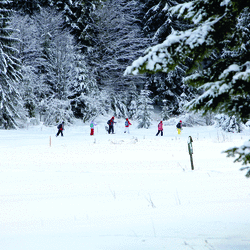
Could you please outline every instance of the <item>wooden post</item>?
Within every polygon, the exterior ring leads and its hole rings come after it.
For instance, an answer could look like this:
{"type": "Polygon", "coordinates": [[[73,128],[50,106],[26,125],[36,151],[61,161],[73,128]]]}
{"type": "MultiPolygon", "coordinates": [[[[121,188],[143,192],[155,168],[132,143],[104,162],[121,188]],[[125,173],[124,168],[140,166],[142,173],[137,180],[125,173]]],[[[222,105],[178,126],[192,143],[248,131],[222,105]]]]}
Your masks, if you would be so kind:
{"type": "Polygon", "coordinates": [[[193,140],[191,136],[189,136],[188,141],[188,148],[190,156],[191,168],[193,170],[194,170],[193,159],[192,155],[193,153],[193,148],[192,144],[193,140]]]}

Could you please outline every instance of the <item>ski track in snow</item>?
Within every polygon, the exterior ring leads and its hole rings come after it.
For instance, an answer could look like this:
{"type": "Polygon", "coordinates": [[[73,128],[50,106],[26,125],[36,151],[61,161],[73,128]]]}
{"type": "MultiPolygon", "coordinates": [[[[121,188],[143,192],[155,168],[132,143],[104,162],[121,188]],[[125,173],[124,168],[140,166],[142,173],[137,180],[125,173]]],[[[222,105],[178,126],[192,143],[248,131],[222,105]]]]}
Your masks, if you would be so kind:
{"type": "Polygon", "coordinates": [[[192,249],[199,250],[235,250],[250,249],[250,182],[239,169],[241,164],[233,162],[234,158],[227,158],[222,151],[234,146],[239,146],[249,139],[249,130],[245,130],[242,134],[224,133],[214,127],[201,127],[185,128],[179,137],[174,126],[164,126],[164,137],[156,137],[157,125],[156,121],[150,129],[137,129],[135,124],[130,127],[131,134],[123,134],[123,121],[119,121],[115,127],[115,135],[106,134],[104,122],[97,125],[93,138],[89,134],[89,125],[67,126],[63,137],[55,137],[56,128],[39,126],[13,131],[0,131],[0,152],[1,156],[0,171],[0,249],[7,250],[100,250],[153,250],[157,249],[178,250],[192,249]],[[194,172],[191,168],[187,144],[188,136],[192,136],[194,153],[194,172]]]}

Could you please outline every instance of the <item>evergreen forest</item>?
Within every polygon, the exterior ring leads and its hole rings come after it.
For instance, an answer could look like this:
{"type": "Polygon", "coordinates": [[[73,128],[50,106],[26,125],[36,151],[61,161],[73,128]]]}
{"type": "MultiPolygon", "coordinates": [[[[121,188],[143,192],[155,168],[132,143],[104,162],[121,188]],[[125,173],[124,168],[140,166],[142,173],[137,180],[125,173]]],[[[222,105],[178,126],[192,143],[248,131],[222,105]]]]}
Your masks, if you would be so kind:
{"type": "MultiPolygon", "coordinates": [[[[184,113],[183,105],[194,98],[199,92],[193,87],[183,83],[187,68],[186,64],[181,64],[173,71],[169,73],[160,72],[156,74],[130,75],[124,76],[125,69],[135,60],[142,55],[147,48],[162,41],[174,30],[184,30],[190,27],[189,23],[170,13],[169,9],[179,3],[175,1],[109,0],[104,1],[94,0],[14,0],[0,0],[1,30],[0,41],[1,45],[0,76],[1,83],[0,98],[0,128],[11,129],[25,126],[30,120],[35,119],[47,125],[54,125],[63,120],[71,124],[74,118],[80,118],[85,122],[99,115],[111,113],[117,117],[125,117],[145,120],[145,109],[163,111],[165,117],[184,113]]],[[[149,123],[142,123],[141,127],[147,127],[149,123]]]]}
{"type": "Polygon", "coordinates": [[[22,127],[34,118],[47,125],[54,125],[61,121],[72,123],[75,118],[79,118],[86,122],[98,116],[112,113],[115,117],[126,117],[139,120],[141,127],[149,127],[150,110],[154,109],[160,112],[163,120],[182,114],[191,110],[201,112],[206,115],[216,113],[234,116],[242,123],[249,120],[249,85],[250,77],[249,44],[250,28],[249,1],[221,0],[206,1],[202,0],[104,0],[0,0],[1,26],[0,53],[0,128],[9,129],[22,127]]]}

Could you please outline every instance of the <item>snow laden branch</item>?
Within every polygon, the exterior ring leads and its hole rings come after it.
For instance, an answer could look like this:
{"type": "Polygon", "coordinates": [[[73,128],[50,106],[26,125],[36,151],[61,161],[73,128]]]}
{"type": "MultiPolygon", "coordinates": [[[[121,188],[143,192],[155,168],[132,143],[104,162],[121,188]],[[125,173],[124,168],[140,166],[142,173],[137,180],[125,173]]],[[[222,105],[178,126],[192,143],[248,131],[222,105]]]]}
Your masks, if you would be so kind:
{"type": "MultiPolygon", "coordinates": [[[[250,87],[249,84],[244,85],[242,82],[250,82],[250,62],[248,61],[242,65],[234,64],[231,65],[227,68],[219,75],[218,80],[214,82],[210,81],[206,83],[199,88],[203,94],[198,97],[187,104],[186,107],[191,110],[198,110],[204,107],[206,113],[209,111],[213,111],[220,110],[221,113],[228,113],[230,116],[235,115],[245,117],[240,114],[248,113],[243,105],[239,105],[239,103],[249,103],[249,95],[245,94],[250,91],[250,87]],[[226,102],[221,102],[222,99],[229,101],[226,102]]],[[[197,73],[185,78],[186,82],[198,80],[201,75],[197,73]]]]}
{"type": "MultiPolygon", "coordinates": [[[[193,52],[191,51],[195,50],[200,51],[205,49],[208,50],[209,48],[212,50],[214,43],[214,41],[211,36],[211,32],[214,30],[214,26],[220,19],[219,17],[215,18],[210,18],[199,26],[195,28],[184,31],[172,31],[171,35],[168,36],[166,40],[162,43],[150,48],[145,51],[145,56],[139,58],[133,62],[131,66],[127,67],[124,75],[128,75],[130,74],[135,75],[139,73],[153,73],[161,71],[162,72],[168,72],[172,70],[181,62],[185,62],[185,59],[190,56],[193,52]]],[[[203,58],[200,58],[201,61],[203,58]]]]}
{"type": "MultiPolygon", "coordinates": [[[[250,140],[248,141],[247,141],[240,147],[236,147],[229,149],[223,153],[227,153],[227,157],[234,157],[238,156],[235,160],[234,162],[242,162],[243,165],[246,165],[250,163],[250,140]]],[[[250,167],[248,166],[244,167],[242,167],[241,170],[248,170],[246,174],[246,177],[250,177],[250,167]]]]}

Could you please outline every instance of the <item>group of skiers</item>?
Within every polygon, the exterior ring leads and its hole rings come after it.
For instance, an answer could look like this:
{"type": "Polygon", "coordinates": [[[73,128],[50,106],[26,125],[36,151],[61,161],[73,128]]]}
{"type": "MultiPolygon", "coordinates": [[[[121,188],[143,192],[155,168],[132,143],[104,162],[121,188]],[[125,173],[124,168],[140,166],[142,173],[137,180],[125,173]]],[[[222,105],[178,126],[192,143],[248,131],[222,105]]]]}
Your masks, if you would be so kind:
{"type": "MultiPolygon", "coordinates": [[[[114,133],[114,125],[116,122],[114,121],[114,117],[113,117],[109,120],[108,120],[107,124],[109,125],[108,130],[108,134],[112,133],[113,135],[114,133]]],[[[124,133],[130,133],[129,130],[129,126],[132,125],[128,118],[126,118],[125,124],[125,128],[124,133]]]]}
{"type": "MultiPolygon", "coordinates": [[[[113,117],[106,123],[110,126],[107,129],[109,135],[110,133],[114,134],[114,125],[116,122],[114,121],[114,117],[113,117]]],[[[62,137],[63,136],[64,124],[64,122],[63,122],[57,126],[58,130],[56,136],[59,136],[60,133],[62,137]]],[[[132,125],[128,118],[126,118],[125,124],[125,128],[124,133],[130,133],[129,128],[130,125],[132,125]]],[[[160,123],[158,125],[158,131],[156,135],[157,137],[161,132],[161,136],[163,136],[163,123],[161,120],[160,123]]],[[[97,124],[93,121],[91,121],[90,126],[90,135],[93,136],[94,134],[94,128],[97,124]]],[[[180,120],[177,124],[176,127],[179,135],[180,133],[181,135],[182,125],[182,121],[180,120]]]]}
{"type": "MultiPolygon", "coordinates": [[[[156,135],[157,137],[161,132],[161,136],[163,136],[163,123],[161,120],[160,123],[158,125],[158,131],[156,135]]],[[[182,121],[180,120],[177,124],[176,127],[179,135],[180,133],[181,135],[182,125],[182,121]]]]}

